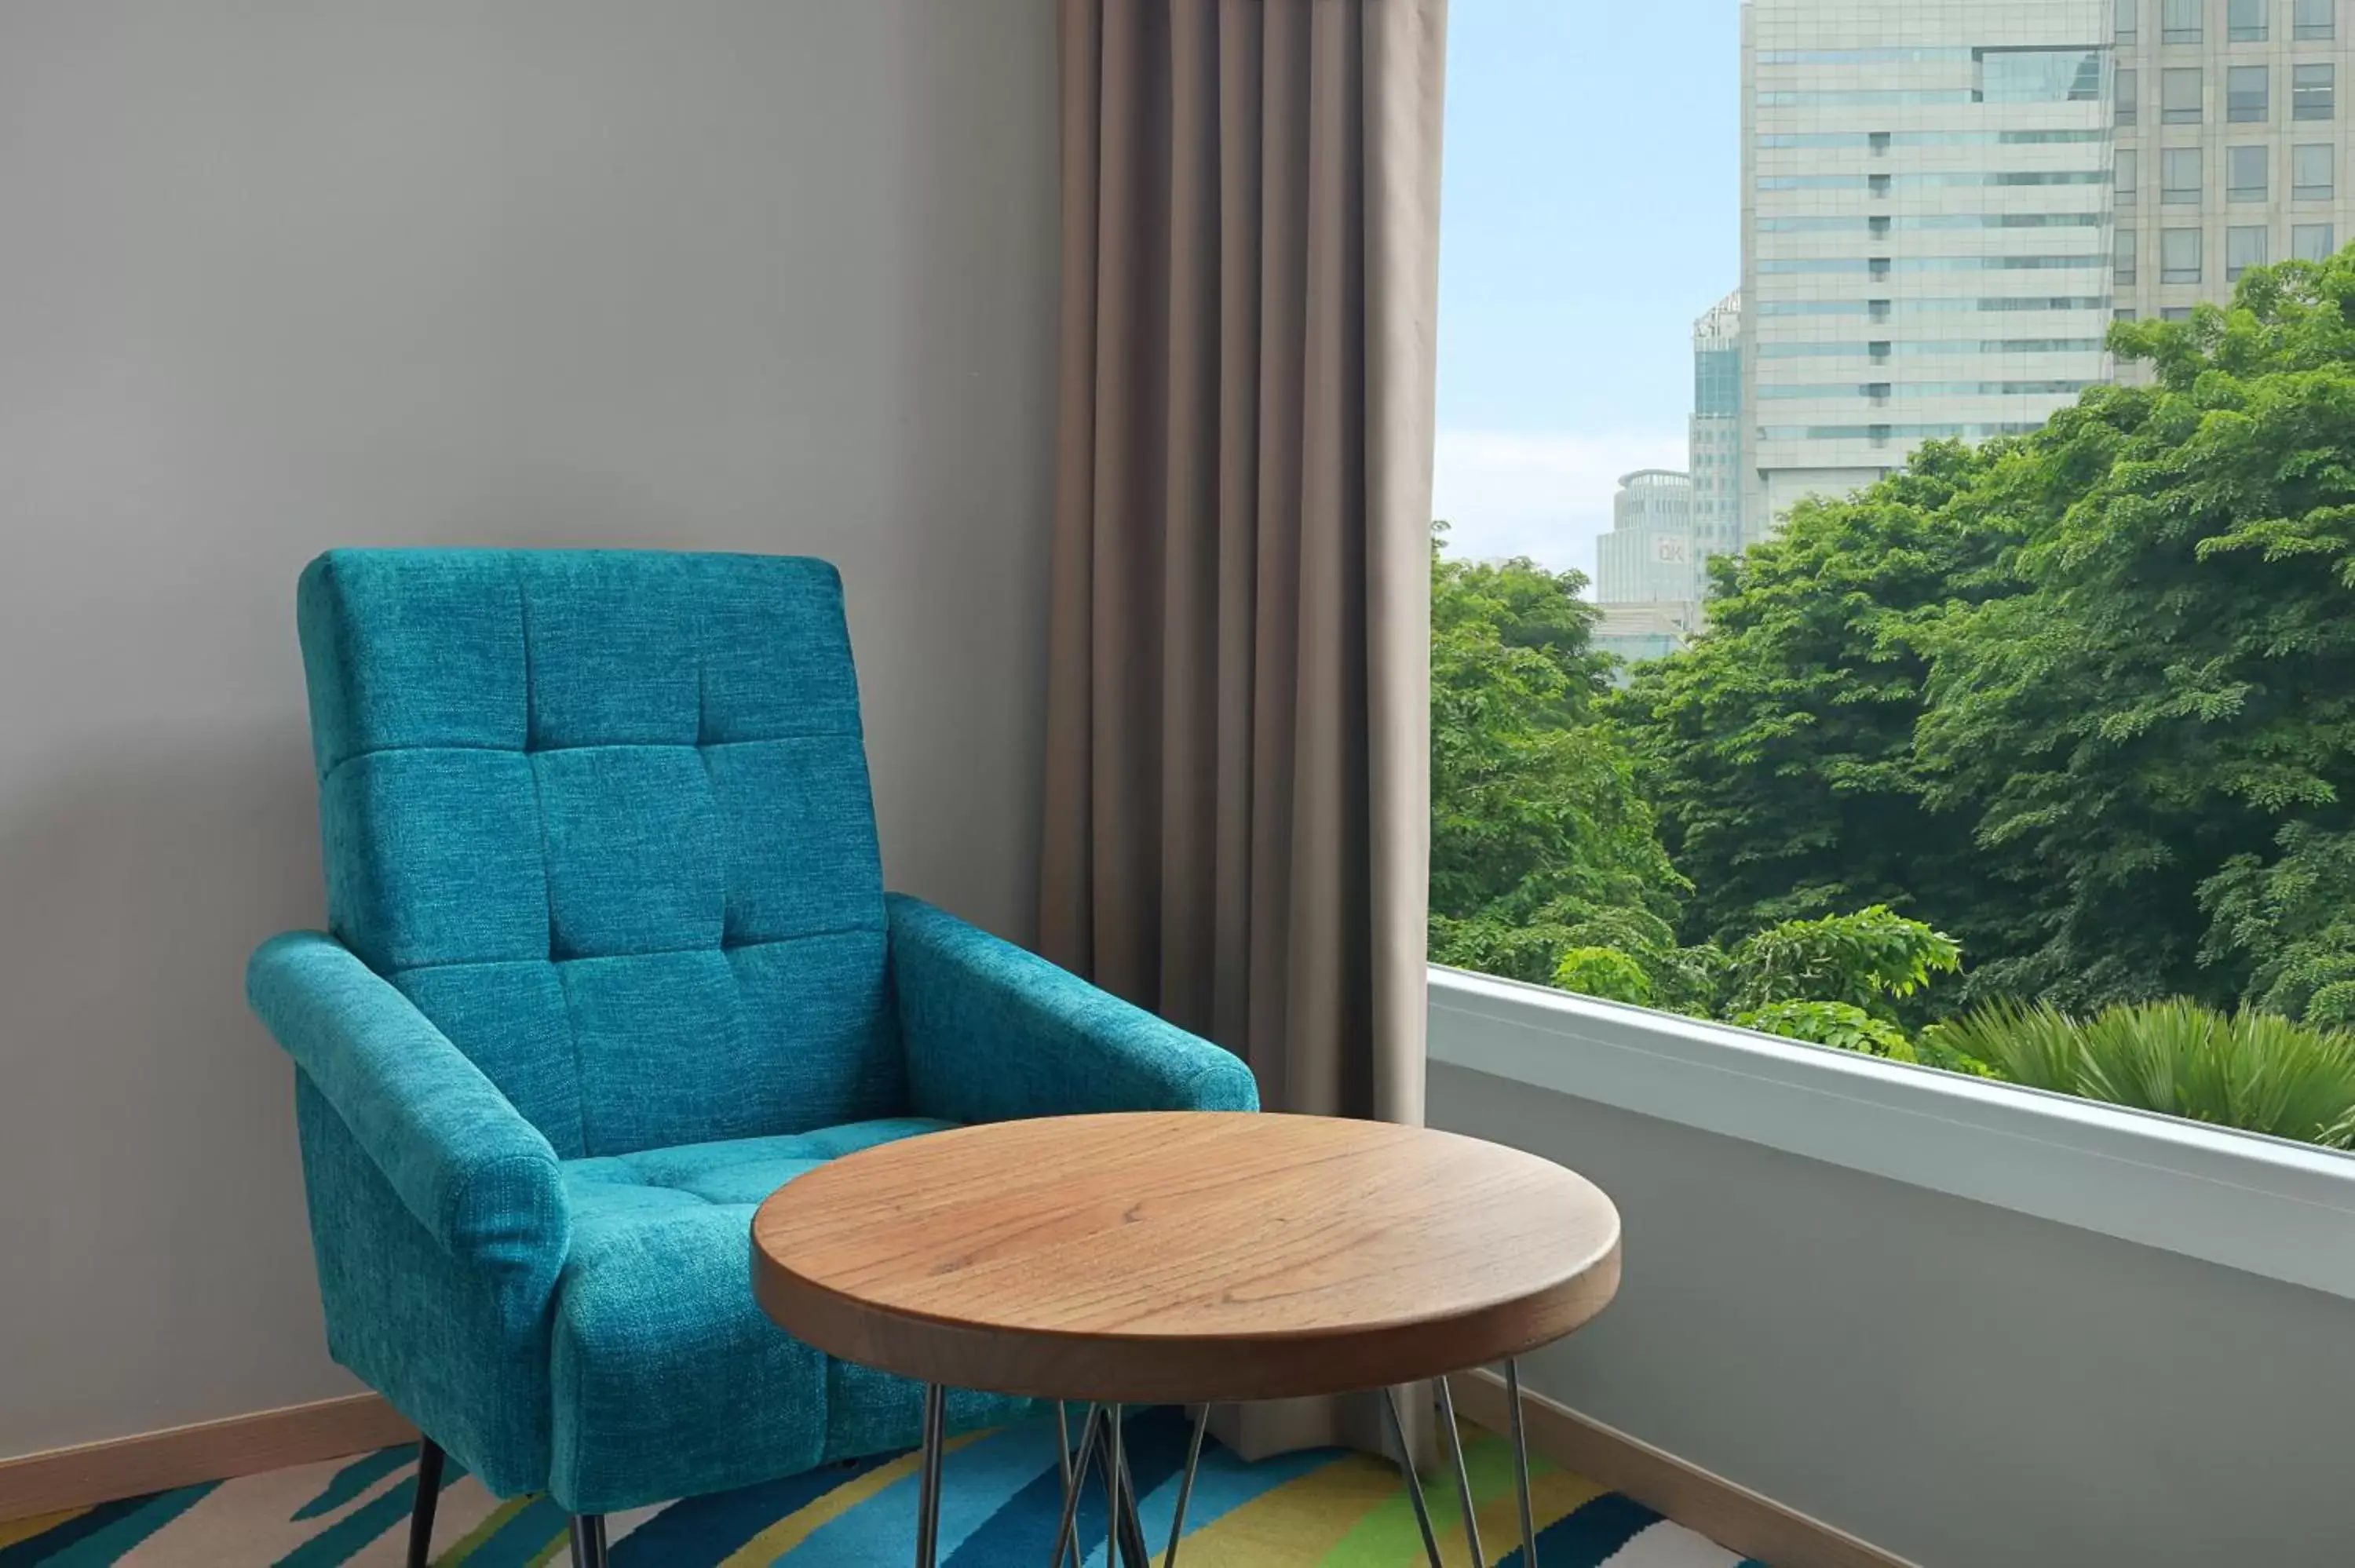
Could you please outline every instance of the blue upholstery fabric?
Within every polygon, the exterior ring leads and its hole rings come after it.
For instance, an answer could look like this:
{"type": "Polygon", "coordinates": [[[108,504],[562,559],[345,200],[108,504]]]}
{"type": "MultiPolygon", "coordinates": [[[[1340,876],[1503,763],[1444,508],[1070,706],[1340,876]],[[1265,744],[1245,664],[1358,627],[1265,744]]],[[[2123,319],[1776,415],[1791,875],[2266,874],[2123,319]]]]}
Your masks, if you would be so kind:
{"type": "MultiPolygon", "coordinates": [[[[805,560],[603,552],[357,551],[326,555],[304,573],[297,610],[310,692],[332,934],[295,933],[263,945],[248,970],[250,1002],[295,1062],[298,1119],[330,1350],[501,1494],[546,1488],[568,1510],[609,1512],[909,1445],[917,1437],[921,1391],[900,1377],[832,1360],[779,1331],[751,1297],[749,1229],[757,1202],[824,1160],[958,1122],[1089,1109],[1240,1108],[1256,1104],[1250,1074],[1234,1058],[922,903],[884,897],[839,584],[830,567],[805,560]]],[[[959,1391],[949,1408],[960,1426],[1002,1419],[1020,1404],[959,1391]]]]}
{"type": "Polygon", "coordinates": [[[1021,949],[911,897],[889,898],[893,982],[907,1053],[911,1104],[919,1114],[964,1122],[1128,1110],[1257,1110],[1256,1081],[1239,1058],[1021,949]]]}
{"type": "Polygon", "coordinates": [[[311,564],[298,588],[298,621],[309,680],[332,932],[413,1001],[567,1158],[813,1128],[894,1112],[906,1093],[888,996],[880,873],[838,577],[824,563],[799,559],[625,552],[336,551],[311,564]]]}

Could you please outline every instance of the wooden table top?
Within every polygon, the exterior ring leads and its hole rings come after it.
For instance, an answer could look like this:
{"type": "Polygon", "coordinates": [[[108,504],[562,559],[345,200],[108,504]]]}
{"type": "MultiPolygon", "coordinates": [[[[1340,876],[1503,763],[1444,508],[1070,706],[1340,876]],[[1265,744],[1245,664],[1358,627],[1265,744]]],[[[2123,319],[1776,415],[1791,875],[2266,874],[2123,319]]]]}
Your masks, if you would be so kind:
{"type": "Polygon", "coordinates": [[[1331,1118],[1241,1113],[1153,1113],[1050,1118],[975,1126],[876,1147],[831,1162],[782,1187],[753,1220],[754,1287],[764,1308],[789,1333],[837,1356],[944,1385],[1045,1397],[1150,1403],[1220,1402],[1330,1393],[1413,1381],[1519,1354],[1571,1332],[1608,1304],[1619,1281],[1620,1220],[1609,1199],[1580,1175],[1521,1151],[1441,1131],[1331,1118]]]}

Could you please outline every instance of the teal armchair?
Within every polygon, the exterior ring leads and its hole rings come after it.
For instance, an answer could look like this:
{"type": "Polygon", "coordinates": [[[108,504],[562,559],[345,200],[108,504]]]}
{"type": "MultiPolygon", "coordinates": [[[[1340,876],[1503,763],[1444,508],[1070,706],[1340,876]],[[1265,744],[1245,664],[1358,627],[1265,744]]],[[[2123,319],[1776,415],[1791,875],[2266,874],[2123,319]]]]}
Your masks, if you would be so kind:
{"type": "MultiPolygon", "coordinates": [[[[755,1204],[793,1177],[855,1150],[965,1122],[1111,1109],[1253,1108],[1254,1082],[1238,1059],[923,903],[884,894],[838,577],[812,559],[615,552],[336,551],[304,571],[297,601],[321,806],[330,932],[286,934],[261,946],[248,969],[250,1003],[293,1061],[300,1144],[330,1351],[426,1435],[410,1562],[422,1563],[446,1451],[500,1495],[543,1489],[572,1515],[575,1560],[602,1562],[602,1515],[912,1445],[922,1414],[916,1385],[798,1344],[764,1318],[751,1297],[748,1231],[755,1204]]],[[[1015,1403],[974,1393],[951,1398],[951,1420],[969,1427],[1017,1413],[1015,1403]]]]}

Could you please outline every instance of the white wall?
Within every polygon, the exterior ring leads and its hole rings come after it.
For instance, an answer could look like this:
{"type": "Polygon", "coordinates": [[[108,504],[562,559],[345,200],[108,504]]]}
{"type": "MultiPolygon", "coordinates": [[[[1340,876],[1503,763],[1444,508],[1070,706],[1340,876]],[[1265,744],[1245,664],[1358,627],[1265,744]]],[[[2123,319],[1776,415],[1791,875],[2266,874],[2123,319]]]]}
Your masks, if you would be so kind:
{"type": "Polygon", "coordinates": [[[1434,1064],[1428,1086],[1430,1123],[1527,1149],[1581,1171],[1614,1197],[1625,1222],[1625,1277],[1617,1300],[1585,1330],[1530,1359],[1529,1383],[1574,1408],[1931,1568],[2328,1568],[2355,1553],[2355,1489],[2348,1486],[2348,1412],[2355,1406],[2355,1302],[1470,1070],[1434,1064]]]}
{"type": "Polygon", "coordinates": [[[0,8],[0,1457],[332,1395],[353,1386],[325,1358],[292,1134],[288,1067],[241,1004],[243,958],[270,931],[322,918],[315,821],[291,597],[302,563],[327,545],[446,543],[700,546],[822,554],[846,571],[890,880],[1018,937],[1028,934],[1038,809],[1056,255],[1054,0],[14,0],[0,8]]]}

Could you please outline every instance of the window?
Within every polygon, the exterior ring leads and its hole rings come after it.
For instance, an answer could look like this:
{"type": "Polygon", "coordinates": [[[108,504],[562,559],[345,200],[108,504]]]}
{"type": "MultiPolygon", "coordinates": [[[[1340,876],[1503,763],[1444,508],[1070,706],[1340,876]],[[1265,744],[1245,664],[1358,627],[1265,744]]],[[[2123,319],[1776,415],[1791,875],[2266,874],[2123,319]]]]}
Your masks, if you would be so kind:
{"type": "Polygon", "coordinates": [[[2122,322],[2131,322],[2138,318],[2137,311],[2129,307],[2119,307],[2113,310],[2113,320],[2122,322]]]}
{"type": "Polygon", "coordinates": [[[2133,285],[2137,281],[2137,234],[2131,228],[2120,228],[2114,232],[2113,280],[2118,285],[2133,285]]]}
{"type": "Polygon", "coordinates": [[[2227,36],[2230,42],[2262,42],[2268,37],[2268,11],[2271,0],[2228,0],[2227,36]]]}
{"type": "Polygon", "coordinates": [[[1975,51],[1976,82],[1973,100],[1991,103],[2044,103],[2072,101],[2098,101],[2102,60],[2100,50],[2079,48],[1985,48],[1975,51]]]}
{"type": "Polygon", "coordinates": [[[1891,176],[1884,174],[1868,175],[1868,185],[1869,194],[1875,198],[1885,198],[1890,196],[1891,185],[1891,176]]]}
{"type": "Polygon", "coordinates": [[[2159,314],[2160,320],[2171,322],[2189,321],[2192,314],[2192,308],[2189,306],[2169,306],[2161,308],[2159,314]]]}
{"type": "Polygon", "coordinates": [[[2335,145],[2331,143],[2297,144],[2292,148],[2293,176],[2292,196],[2295,200],[2330,200],[2334,195],[2335,175],[2335,145]]]}
{"type": "Polygon", "coordinates": [[[2196,44],[2202,41],[2201,12],[2204,0],[2162,0],[2162,42],[2166,44],[2196,44]]]}
{"type": "Polygon", "coordinates": [[[2135,148],[2119,149],[2115,155],[2114,171],[2115,199],[2118,206],[2133,205],[2137,201],[2138,154],[2135,148]]]}
{"type": "Polygon", "coordinates": [[[2227,75],[2227,119],[2229,122],[2263,123],[2269,122],[2269,71],[2267,66],[2231,66],[2227,75]]]}
{"type": "Polygon", "coordinates": [[[2203,154],[2197,148],[2169,148],[2162,152],[2162,205],[2197,205],[2201,199],[2203,154]]]}
{"type": "Polygon", "coordinates": [[[2294,65],[2292,82],[2292,119],[2297,121],[2328,121],[2335,118],[2335,66],[2328,63],[2294,65]]]}
{"type": "Polygon", "coordinates": [[[2138,40],[2138,23],[2141,0],[2115,0],[2115,10],[2114,37],[2115,43],[2131,45],[2138,40]]]}
{"type": "Polygon", "coordinates": [[[2131,68],[2116,69],[2114,74],[2114,120],[2118,125],[2129,125],[2137,122],[2138,72],[2131,68]]]}
{"type": "Polygon", "coordinates": [[[2203,71],[2200,67],[2169,68],[2161,71],[2162,104],[2161,121],[2165,123],[2199,123],[2202,118],[2203,71]]]}
{"type": "Polygon", "coordinates": [[[2262,202],[2269,197],[2269,148],[2264,144],[2231,146],[2226,150],[2228,202],[2262,202]]]}
{"type": "Polygon", "coordinates": [[[1869,148],[1872,155],[1877,157],[1888,155],[1891,144],[1891,132],[1875,132],[1870,133],[1868,140],[1869,148]]]}
{"type": "MultiPolygon", "coordinates": [[[[2293,36],[2297,40],[2328,40],[2335,37],[2335,12],[2337,0],[2295,0],[2293,36]]],[[[2130,6],[2135,0],[2121,0],[2122,7],[2130,6]]]]}
{"type": "Polygon", "coordinates": [[[2291,231],[2291,255],[2294,260],[2318,262],[2328,260],[2335,250],[2333,225],[2328,223],[2293,225],[2291,231]]]}
{"type": "Polygon", "coordinates": [[[1870,320],[1875,322],[1885,322],[1891,317],[1891,302],[1889,299],[1871,299],[1867,302],[1867,313],[1870,320]]]}
{"type": "Polygon", "coordinates": [[[2199,283],[2201,280],[2201,231],[2195,228],[2171,228],[2161,230],[2161,282],[2166,283],[2199,283]]]}
{"type": "Polygon", "coordinates": [[[2248,267],[2267,265],[2267,251],[2268,229],[2262,226],[2233,226],[2226,229],[2226,281],[2237,281],[2248,267]]]}

